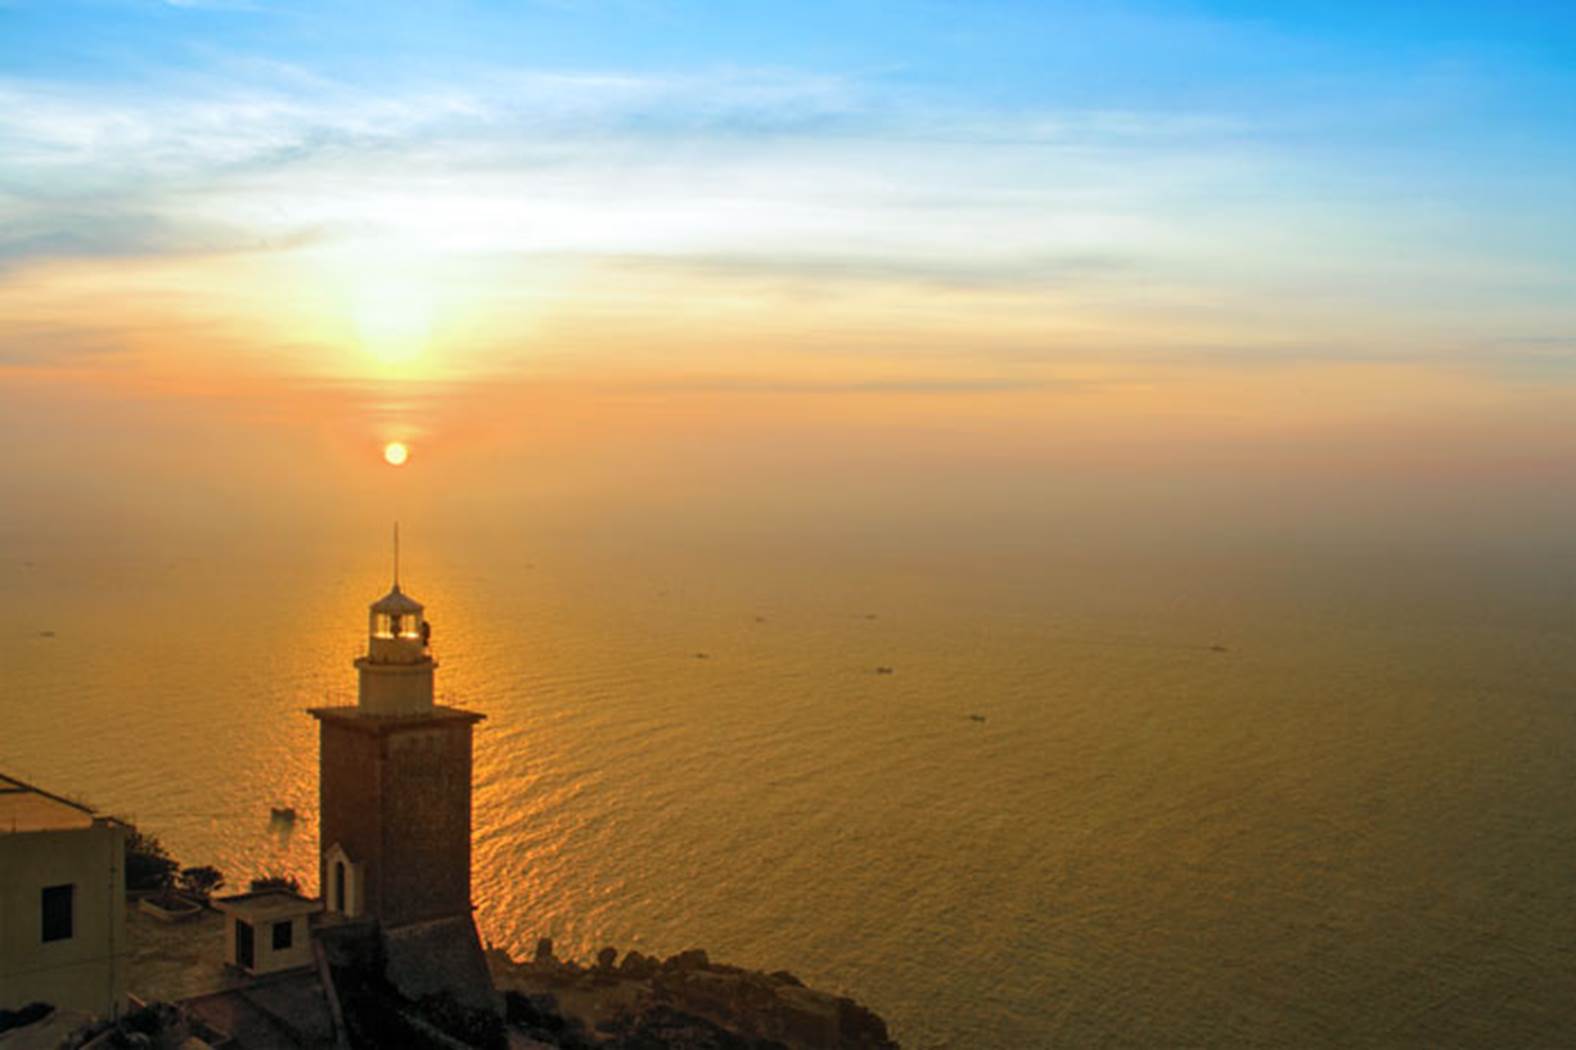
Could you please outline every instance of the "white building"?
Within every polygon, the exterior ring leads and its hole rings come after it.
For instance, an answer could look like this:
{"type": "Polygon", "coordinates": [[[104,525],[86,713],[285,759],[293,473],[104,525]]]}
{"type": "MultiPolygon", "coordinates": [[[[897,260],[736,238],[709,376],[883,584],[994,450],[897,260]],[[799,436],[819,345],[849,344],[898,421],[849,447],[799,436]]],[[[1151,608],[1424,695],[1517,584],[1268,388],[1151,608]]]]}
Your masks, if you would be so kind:
{"type": "Polygon", "coordinates": [[[126,948],[124,866],[126,828],[114,820],[96,815],[90,808],[0,774],[0,1008],[14,1010],[35,1001],[106,1017],[118,1017],[126,1002],[126,948]]]}
{"type": "Polygon", "coordinates": [[[322,903],[286,890],[266,890],[218,898],[213,905],[226,916],[226,962],[255,976],[312,965],[314,957],[311,941],[310,916],[322,911],[322,903]]]}

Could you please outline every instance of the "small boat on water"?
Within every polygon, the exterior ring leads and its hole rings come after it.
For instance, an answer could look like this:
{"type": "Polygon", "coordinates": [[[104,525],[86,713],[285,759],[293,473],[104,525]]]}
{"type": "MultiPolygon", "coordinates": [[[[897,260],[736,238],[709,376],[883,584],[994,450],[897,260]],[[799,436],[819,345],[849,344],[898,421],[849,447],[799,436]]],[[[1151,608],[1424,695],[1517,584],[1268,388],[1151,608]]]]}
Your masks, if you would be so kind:
{"type": "Polygon", "coordinates": [[[277,823],[293,823],[296,819],[297,814],[293,807],[271,807],[271,821],[277,823]]]}

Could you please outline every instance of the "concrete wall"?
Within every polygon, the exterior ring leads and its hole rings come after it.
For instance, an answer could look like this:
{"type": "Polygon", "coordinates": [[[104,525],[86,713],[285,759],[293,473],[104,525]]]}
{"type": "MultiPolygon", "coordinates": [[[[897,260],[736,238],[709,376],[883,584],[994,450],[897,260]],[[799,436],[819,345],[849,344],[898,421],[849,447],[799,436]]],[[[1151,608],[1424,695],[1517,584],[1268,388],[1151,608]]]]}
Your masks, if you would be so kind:
{"type": "Polygon", "coordinates": [[[418,663],[378,663],[368,659],[360,659],[355,663],[359,670],[359,707],[374,715],[417,715],[430,711],[433,705],[435,662],[428,659],[418,663]]]}
{"type": "MultiPolygon", "coordinates": [[[[323,720],[321,734],[320,831],[323,848],[339,843],[360,868],[364,913],[392,925],[445,916],[470,914],[472,726],[467,720],[439,718],[368,729],[323,720]]],[[[332,873],[324,862],[320,875],[324,897],[331,893],[332,873]]]]}
{"type": "Polygon", "coordinates": [[[277,919],[257,918],[249,920],[233,914],[226,916],[225,930],[226,936],[224,961],[230,965],[236,965],[236,925],[238,921],[248,921],[253,928],[253,965],[250,972],[260,975],[314,964],[309,923],[305,915],[277,919]],[[291,947],[275,951],[272,946],[274,921],[287,922],[292,926],[291,947]]]}
{"type": "Polygon", "coordinates": [[[428,728],[401,731],[387,736],[382,791],[388,816],[383,831],[385,865],[380,875],[381,918],[388,925],[454,915],[470,915],[472,728],[469,722],[447,721],[428,728]]]}
{"type": "Polygon", "coordinates": [[[14,1009],[34,1000],[105,1017],[116,1017],[124,1008],[126,994],[125,955],[124,828],[102,821],[89,828],[0,834],[0,1008],[14,1009]],[[74,884],[73,929],[71,938],[44,943],[41,936],[43,887],[74,884]]]}
{"type": "MultiPolygon", "coordinates": [[[[339,844],[350,857],[360,865],[363,913],[377,915],[380,902],[374,870],[380,865],[382,849],[382,778],[381,741],[377,734],[361,731],[327,719],[320,722],[320,850],[339,844]]],[[[320,852],[320,894],[327,903],[332,890],[332,874],[320,852]]]]}

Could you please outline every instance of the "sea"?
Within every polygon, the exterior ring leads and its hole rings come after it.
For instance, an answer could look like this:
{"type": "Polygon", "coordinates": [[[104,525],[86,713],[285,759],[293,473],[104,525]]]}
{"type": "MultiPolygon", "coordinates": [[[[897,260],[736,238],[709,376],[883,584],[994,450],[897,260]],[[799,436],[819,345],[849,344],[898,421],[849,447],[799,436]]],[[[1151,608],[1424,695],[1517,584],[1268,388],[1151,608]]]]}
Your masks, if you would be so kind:
{"type": "MultiPolygon", "coordinates": [[[[854,514],[776,513],[793,499],[693,516],[651,504],[647,516],[409,511],[404,516],[401,586],[428,608],[440,700],[486,714],[475,738],[473,894],[484,941],[525,956],[546,936],[563,956],[588,960],[604,945],[662,955],[701,946],[716,960],[795,975],[874,1008],[906,1048],[1167,1047],[1558,1047],[1576,1039],[1576,549],[1557,528],[1530,541],[1515,522],[1404,506],[1314,514],[1315,499],[1284,510],[1267,487],[1252,512],[1177,484],[1092,515],[1087,494],[1041,478],[1036,512],[944,492],[854,514]]],[[[353,701],[368,607],[391,585],[390,518],[379,506],[338,519],[328,505],[291,528],[177,528],[155,519],[6,529],[0,555],[0,767],[133,820],[186,864],[217,864],[234,888],[263,873],[291,873],[316,890],[317,728],[307,707],[353,701]],[[270,821],[286,805],[299,814],[292,827],[270,821]]]]}

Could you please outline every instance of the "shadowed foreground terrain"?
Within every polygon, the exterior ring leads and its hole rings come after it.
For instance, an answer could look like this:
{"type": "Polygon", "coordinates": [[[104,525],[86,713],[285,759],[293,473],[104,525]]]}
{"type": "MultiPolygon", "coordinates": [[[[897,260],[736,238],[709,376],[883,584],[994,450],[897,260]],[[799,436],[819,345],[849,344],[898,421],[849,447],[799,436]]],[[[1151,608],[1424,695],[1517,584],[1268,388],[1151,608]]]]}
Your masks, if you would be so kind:
{"type": "Polygon", "coordinates": [[[570,1048],[602,1046],[631,1050],[678,1048],[698,1050],[885,1050],[896,1047],[880,1017],[851,999],[808,988],[790,973],[780,971],[768,974],[710,962],[706,952],[695,948],[661,960],[630,950],[620,962],[616,948],[603,948],[593,968],[557,960],[549,940],[542,940],[532,961],[520,964],[496,949],[487,956],[495,983],[506,995],[508,1020],[541,1045],[570,1048]]]}
{"type": "MultiPolygon", "coordinates": [[[[139,1007],[115,1024],[92,1023],[84,1016],[66,1016],[40,1004],[4,1042],[18,1050],[60,1047],[75,1050],[199,1050],[205,1046],[233,1050],[490,1050],[556,1048],[575,1050],[898,1050],[883,1019],[853,1000],[809,988],[788,972],[763,973],[711,962],[704,950],[694,949],[660,960],[631,950],[620,962],[615,948],[604,948],[593,967],[556,959],[550,941],[542,941],[533,960],[522,963],[493,948],[486,958],[504,1007],[502,1016],[493,1007],[498,1001],[477,974],[460,995],[451,988],[419,996],[394,976],[380,939],[366,929],[346,925],[325,940],[317,971],[293,971],[176,1003],[158,1002],[139,1007]]],[[[444,970],[440,951],[430,965],[444,970]]]]}

